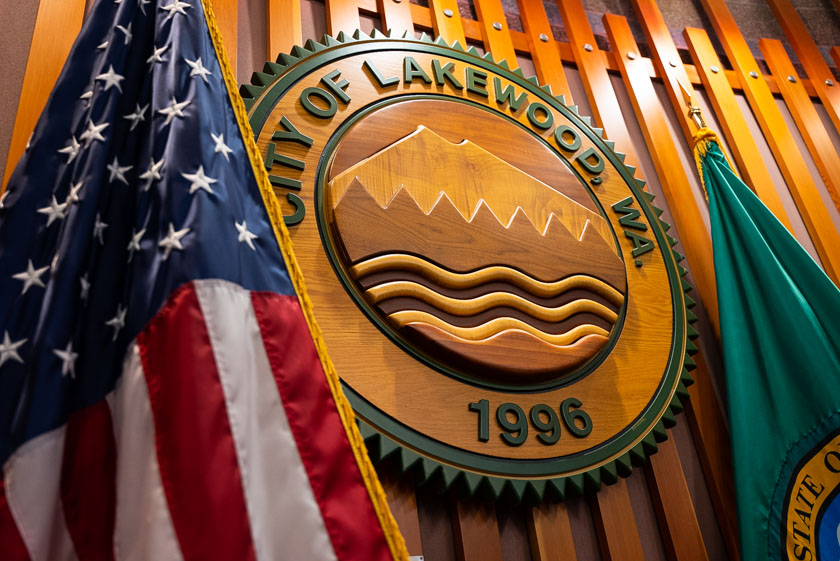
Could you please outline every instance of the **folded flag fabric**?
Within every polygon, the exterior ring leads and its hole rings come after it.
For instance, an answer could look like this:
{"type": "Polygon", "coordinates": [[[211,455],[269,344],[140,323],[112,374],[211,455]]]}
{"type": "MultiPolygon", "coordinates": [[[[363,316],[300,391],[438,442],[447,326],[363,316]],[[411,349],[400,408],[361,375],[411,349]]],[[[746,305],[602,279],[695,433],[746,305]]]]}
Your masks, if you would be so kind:
{"type": "Polygon", "coordinates": [[[696,155],[709,202],[732,444],[742,560],[834,560],[840,558],[840,334],[840,292],[815,261],[731,169],[714,136],[701,129],[696,155]]]}
{"type": "Polygon", "coordinates": [[[88,18],[0,204],[0,557],[6,561],[120,560],[360,560],[408,559],[405,550],[315,327],[276,201],[271,193],[207,3],[200,0],[98,0],[88,18]]]}

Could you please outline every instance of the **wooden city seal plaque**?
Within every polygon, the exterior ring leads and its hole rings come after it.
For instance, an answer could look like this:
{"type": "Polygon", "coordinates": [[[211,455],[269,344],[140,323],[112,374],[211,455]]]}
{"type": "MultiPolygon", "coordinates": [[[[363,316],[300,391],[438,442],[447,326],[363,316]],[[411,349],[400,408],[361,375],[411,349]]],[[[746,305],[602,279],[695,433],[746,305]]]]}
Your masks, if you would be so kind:
{"type": "Polygon", "coordinates": [[[445,487],[455,484],[492,499],[554,499],[617,479],[654,450],[684,399],[694,331],[679,260],[648,192],[601,132],[544,87],[486,56],[441,42],[357,35],[307,43],[267,65],[242,92],[275,191],[284,206],[294,246],[326,345],[375,459],[395,458],[398,466],[445,487]]]}

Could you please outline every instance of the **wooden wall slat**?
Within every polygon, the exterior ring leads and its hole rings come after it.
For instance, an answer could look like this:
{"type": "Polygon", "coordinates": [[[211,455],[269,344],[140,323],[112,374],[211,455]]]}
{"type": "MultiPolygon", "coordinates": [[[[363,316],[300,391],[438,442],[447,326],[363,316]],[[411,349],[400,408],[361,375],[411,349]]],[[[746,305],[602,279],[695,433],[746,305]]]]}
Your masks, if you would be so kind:
{"type": "MultiPolygon", "coordinates": [[[[434,34],[441,37],[450,44],[457,41],[463,46],[467,45],[465,35],[460,16],[457,0],[429,0],[429,7],[434,34]]],[[[480,41],[480,30],[479,28],[478,39],[480,41]]]]}
{"type": "Polygon", "coordinates": [[[325,0],[326,7],[327,27],[328,33],[334,36],[343,31],[346,34],[351,34],[360,27],[359,9],[357,4],[350,0],[325,0]]]}
{"type": "Polygon", "coordinates": [[[649,482],[649,486],[660,527],[665,529],[661,534],[670,559],[677,561],[708,561],[708,556],[682,466],[671,431],[667,441],[660,443],[657,453],[651,456],[646,471],[649,482]]]}
{"type": "Polygon", "coordinates": [[[785,102],[816,165],[836,208],[840,211],[840,158],[814,105],[802,86],[795,69],[781,41],[770,39],[760,39],[759,46],[771,71],[775,75],[785,102]],[[787,77],[794,78],[792,83],[787,77]]]}
{"type": "MultiPolygon", "coordinates": [[[[663,81],[689,146],[693,145],[693,135],[698,127],[689,116],[684,96],[684,90],[693,97],[694,90],[663,16],[655,0],[633,0],[649,45],[654,53],[653,59],[658,75],[668,77],[663,81]]],[[[728,81],[720,70],[723,66],[717,61],[718,72],[712,75],[718,86],[731,94],[720,103],[715,103],[715,110],[721,104],[728,110],[725,115],[718,112],[725,137],[734,153],[734,158],[746,181],[783,224],[792,232],[790,220],[769,173],[761,158],[744,119],[731,92],[728,81]]],[[[701,80],[708,90],[708,73],[701,80]]],[[[702,75],[704,68],[694,67],[702,75]]]]}
{"type": "Polygon", "coordinates": [[[266,32],[267,60],[273,61],[281,53],[289,53],[294,46],[303,44],[302,36],[301,5],[300,0],[266,0],[266,32]]]}
{"type": "Polygon", "coordinates": [[[701,29],[686,28],[683,33],[706,92],[712,104],[723,134],[731,148],[735,163],[743,179],[784,225],[792,232],[790,220],[767,168],[764,163],[746,120],[741,111],[729,82],[722,74],[722,65],[715,52],[708,35],[701,29]],[[718,72],[713,72],[711,68],[717,68],[718,72]]]}
{"type": "MultiPolygon", "coordinates": [[[[840,47],[834,46],[829,51],[831,55],[836,67],[840,69],[840,47]]],[[[840,2],[840,0],[836,1],[840,2]]]]}
{"type": "MultiPolygon", "coordinates": [[[[627,88],[671,212],[691,270],[694,276],[696,287],[716,333],[719,333],[717,296],[712,255],[711,240],[693,193],[651,81],[642,61],[638,57],[632,60],[623,56],[618,58],[623,78],[627,88]]],[[[638,53],[637,47],[625,19],[608,15],[604,19],[605,25],[611,25],[614,33],[609,36],[617,52],[626,53],[631,51],[638,53]]]]}
{"type": "Polygon", "coordinates": [[[499,529],[494,505],[476,501],[467,501],[459,499],[453,493],[452,504],[453,512],[452,519],[454,539],[457,557],[459,561],[502,561],[503,557],[499,529]]]}
{"type": "MultiPolygon", "coordinates": [[[[694,271],[696,267],[711,267],[711,243],[690,185],[669,129],[660,108],[651,80],[637,63],[638,59],[627,57],[625,53],[638,53],[638,48],[625,18],[607,15],[603,20],[615,52],[625,55],[619,59],[622,75],[646,140],[664,192],[686,252],[690,255],[689,264],[694,271]]],[[[706,557],[705,550],[697,547],[683,548],[681,544],[698,542],[702,545],[702,536],[679,458],[669,455],[674,443],[670,441],[663,444],[666,453],[651,457],[652,491],[655,506],[661,515],[660,525],[665,543],[670,545],[676,559],[702,559],[706,557]],[[691,517],[683,516],[690,511],[691,517]]],[[[722,419],[723,415],[707,372],[695,372],[696,385],[705,386],[705,394],[708,398],[702,405],[712,410],[706,419],[722,419]]],[[[706,293],[716,290],[713,277],[695,274],[695,281],[702,298],[701,283],[709,283],[704,286],[706,293]]],[[[696,438],[697,449],[702,448],[707,456],[717,456],[720,452],[712,446],[717,443],[696,438]]],[[[705,471],[707,479],[732,476],[725,472],[705,471]]],[[[735,512],[717,507],[716,512],[719,518],[730,518],[735,512]]],[[[716,309],[708,309],[708,314],[717,324],[716,309]]],[[[720,423],[710,430],[726,431],[724,423],[720,423]]],[[[669,60],[666,66],[678,69],[681,63],[671,67],[669,60]]],[[[698,428],[694,429],[702,436],[706,433],[698,428]]]]}
{"type": "Polygon", "coordinates": [[[377,0],[377,7],[382,19],[383,29],[391,31],[394,36],[401,37],[405,32],[409,32],[410,36],[414,37],[414,25],[412,21],[411,14],[410,4],[409,0],[377,0]]]}
{"type": "Polygon", "coordinates": [[[407,550],[410,556],[422,556],[423,552],[414,482],[408,477],[398,477],[385,469],[379,476],[392,514],[405,540],[407,550]]]}
{"type": "Polygon", "coordinates": [[[570,46],[587,94],[595,120],[606,129],[608,124],[612,124],[607,134],[616,144],[618,151],[627,152],[629,164],[637,166],[635,155],[630,153],[632,144],[625,126],[615,126],[623,122],[623,117],[608,74],[605,54],[598,47],[581,0],[556,0],[570,41],[570,46]]]}
{"type": "Polygon", "coordinates": [[[709,370],[702,352],[694,356],[696,367],[692,373],[695,383],[689,387],[690,400],[685,410],[697,452],[716,514],[724,543],[731,561],[736,561],[740,558],[731,449],[729,434],[724,415],[710,378],[709,370]]]}
{"type": "Polygon", "coordinates": [[[42,111],[80,29],[84,16],[85,0],[41,0],[36,18],[27,64],[20,96],[2,184],[3,191],[17,162],[23,153],[29,138],[42,111]]]}
{"type": "Polygon", "coordinates": [[[628,490],[624,479],[619,479],[617,483],[610,485],[604,485],[594,496],[591,501],[601,552],[605,561],[641,561],[645,559],[637,528],[628,490]]]}
{"type": "Polygon", "coordinates": [[[551,86],[552,90],[556,95],[560,94],[564,95],[568,104],[573,103],[571,94],[566,76],[562,66],[562,60],[556,43],[553,36],[550,24],[543,3],[539,0],[518,0],[519,12],[528,41],[528,47],[540,83],[551,86]]]}
{"type": "Polygon", "coordinates": [[[568,512],[565,503],[545,503],[527,510],[527,523],[531,550],[534,561],[577,561],[578,558],[575,549],[568,512]]]}
{"type": "MultiPolygon", "coordinates": [[[[410,7],[414,24],[417,28],[433,32],[432,16],[430,8],[412,3],[410,7]]],[[[474,20],[462,19],[461,23],[467,40],[478,43],[482,41],[480,24],[474,20]]],[[[526,33],[511,30],[510,34],[516,52],[525,55],[530,55],[530,47],[526,33]]],[[[377,0],[362,0],[357,4],[360,12],[374,16],[379,16],[377,5],[377,0]]],[[[569,43],[557,41],[556,45],[563,62],[575,62],[569,43]]],[[[608,70],[618,72],[618,65],[615,61],[615,55],[611,52],[603,52],[603,56],[608,70]]],[[[732,70],[726,70],[725,75],[735,90],[740,91],[741,86],[737,76],[732,70]]],[[[693,65],[685,65],[685,69],[693,85],[700,85],[700,80],[693,65]]],[[[779,93],[775,80],[771,75],[767,77],[768,85],[773,93],[779,93]]],[[[660,78],[649,59],[644,58],[652,78],[660,78]]],[[[817,96],[810,80],[802,80],[810,96],[817,96]]]]}
{"type": "MultiPolygon", "coordinates": [[[[582,5],[579,0],[565,0],[559,3],[573,51],[578,58],[578,65],[597,124],[604,128],[607,136],[617,142],[617,148],[626,153],[625,161],[631,165],[637,165],[638,161],[616,96],[602,58],[596,55],[594,37],[582,5]],[[586,44],[592,45],[592,50],[587,49],[586,44]]],[[[660,505],[660,509],[671,514],[682,512],[687,508],[693,513],[693,504],[681,468],[677,470],[657,470],[654,477],[655,485],[674,491],[670,494],[659,493],[654,498],[665,502],[664,506],[660,505]]],[[[663,533],[669,532],[673,534],[671,541],[676,542],[688,536],[703,543],[696,517],[678,521],[672,519],[662,525],[663,533]]],[[[635,57],[639,59],[637,46],[633,44],[631,49],[635,57]]],[[[624,524],[636,524],[630,518],[624,524]]],[[[624,53],[623,49],[617,49],[617,53],[624,53]]],[[[684,556],[677,559],[688,559],[684,556]]]]}
{"type": "MultiPolygon", "coordinates": [[[[683,93],[683,89],[687,90],[687,94],[694,95],[693,86],[686,72],[667,25],[658,7],[656,0],[633,0],[633,4],[638,15],[648,43],[653,52],[652,60],[658,75],[662,77],[671,103],[679,117],[679,122],[686,138],[690,140],[696,127],[687,116],[687,108],[683,93]]],[[[618,52],[617,56],[626,56],[626,53],[618,52]]]]}
{"type": "MultiPolygon", "coordinates": [[[[793,49],[809,77],[816,93],[822,102],[836,129],[840,132],[840,86],[836,82],[834,76],[796,10],[789,0],[767,0],[793,49]],[[825,80],[830,80],[832,85],[827,85],[825,80]]],[[[783,91],[784,76],[776,75],[777,82],[783,91]]]]}
{"type": "Polygon", "coordinates": [[[496,61],[507,61],[511,68],[518,68],[518,64],[512,40],[502,4],[500,0],[474,0],[474,4],[481,27],[482,38],[485,50],[491,52],[496,61]]]}
{"type": "Polygon", "coordinates": [[[760,69],[724,0],[701,0],[729,60],[737,74],[744,92],[777,162],[809,232],[826,272],[836,284],[840,284],[840,236],[823,202],[806,164],[765,80],[761,76],[760,69]],[[753,79],[751,72],[758,76],[753,79]]]}
{"type": "Polygon", "coordinates": [[[214,0],[212,4],[213,10],[221,33],[223,45],[233,72],[236,76],[237,58],[238,34],[238,0],[214,0]]]}

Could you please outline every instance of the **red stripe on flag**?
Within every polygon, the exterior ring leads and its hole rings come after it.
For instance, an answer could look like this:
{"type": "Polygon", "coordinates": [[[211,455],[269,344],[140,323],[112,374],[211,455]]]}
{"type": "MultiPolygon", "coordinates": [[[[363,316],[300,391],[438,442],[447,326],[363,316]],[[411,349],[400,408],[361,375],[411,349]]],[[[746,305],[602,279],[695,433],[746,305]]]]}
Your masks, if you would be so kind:
{"type": "Polygon", "coordinates": [[[116,490],[116,447],[110,410],[104,400],[73,414],[68,420],[61,474],[61,498],[66,524],[75,549],[77,558],[84,561],[114,561],[113,537],[115,524],[116,490]]]}
{"type": "Polygon", "coordinates": [[[9,506],[5,491],[5,480],[0,477],[0,550],[4,561],[30,561],[30,557],[17,527],[9,506]]]}
{"type": "Polygon", "coordinates": [[[361,475],[296,296],[282,296],[271,293],[252,293],[252,300],[268,357],[298,449],[339,561],[368,561],[392,559],[384,534],[361,475]]]}
{"type": "Polygon", "coordinates": [[[222,389],[205,323],[194,288],[192,282],[177,290],[137,339],[154,419],[156,447],[162,482],[176,533],[185,561],[195,560],[208,561],[255,560],[255,556],[241,478],[222,389]]]}

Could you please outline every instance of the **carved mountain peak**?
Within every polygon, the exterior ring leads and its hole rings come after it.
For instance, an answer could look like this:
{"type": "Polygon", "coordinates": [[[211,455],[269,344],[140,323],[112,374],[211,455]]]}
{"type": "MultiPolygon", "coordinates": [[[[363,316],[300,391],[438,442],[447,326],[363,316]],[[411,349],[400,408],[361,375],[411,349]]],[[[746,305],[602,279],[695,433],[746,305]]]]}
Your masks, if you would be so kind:
{"type": "Polygon", "coordinates": [[[487,206],[502,225],[510,225],[516,215],[523,214],[541,234],[546,232],[550,222],[561,225],[577,239],[582,239],[585,229],[590,229],[607,241],[611,236],[609,227],[603,218],[550,186],[513,166],[468,139],[454,144],[421,124],[415,131],[347,169],[329,182],[332,205],[336,206],[354,182],[358,180],[382,209],[387,208],[401,190],[407,191],[423,212],[428,216],[444,195],[466,220],[470,221],[482,205],[487,206]]]}

